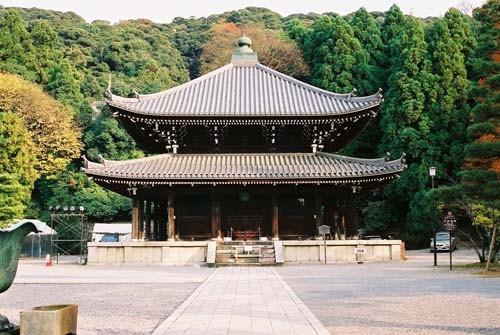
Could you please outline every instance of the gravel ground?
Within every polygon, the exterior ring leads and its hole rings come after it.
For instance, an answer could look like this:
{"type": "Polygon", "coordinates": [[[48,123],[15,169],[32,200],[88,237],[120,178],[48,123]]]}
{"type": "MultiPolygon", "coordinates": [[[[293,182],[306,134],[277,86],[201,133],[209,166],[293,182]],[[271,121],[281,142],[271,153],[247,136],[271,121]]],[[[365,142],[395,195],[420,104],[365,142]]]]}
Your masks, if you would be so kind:
{"type": "Polygon", "coordinates": [[[199,285],[194,283],[183,284],[176,283],[167,285],[163,284],[14,284],[11,289],[0,297],[1,313],[8,316],[12,322],[19,323],[19,311],[40,305],[75,303],[79,305],[78,329],[80,334],[111,334],[116,335],[131,334],[149,334],[181,304],[194,290],[199,285]]]}
{"type": "MultiPolygon", "coordinates": [[[[332,334],[341,335],[437,334],[442,335],[479,334],[500,335],[500,278],[484,278],[469,274],[470,270],[456,269],[450,273],[448,266],[448,254],[439,254],[439,267],[432,267],[432,255],[427,250],[408,252],[408,261],[404,262],[329,265],[325,266],[290,266],[276,269],[297,294],[332,334]]],[[[79,303],[79,335],[93,335],[97,334],[118,335],[150,334],[155,327],[169,316],[214,270],[202,267],[111,267],[64,264],[48,267],[39,262],[22,261],[14,284],[11,289],[0,296],[0,311],[14,322],[19,322],[19,312],[39,305],[66,303],[79,303]]],[[[454,263],[470,263],[478,261],[470,250],[460,250],[454,254],[454,263]]]]}
{"type": "MultiPolygon", "coordinates": [[[[300,266],[280,268],[278,271],[297,294],[332,334],[350,335],[435,334],[443,335],[476,334],[500,335],[500,278],[484,278],[469,274],[469,270],[454,269],[451,273],[447,266],[448,254],[439,254],[439,267],[432,267],[432,255],[426,250],[408,252],[408,261],[399,263],[350,264],[321,266],[300,266]]],[[[454,255],[455,263],[469,263],[477,261],[472,252],[461,250],[454,255]]]]}
{"type": "Polygon", "coordinates": [[[188,297],[213,270],[205,268],[179,267],[123,267],[84,266],[65,264],[47,267],[38,262],[24,262],[20,263],[16,281],[9,290],[0,296],[0,312],[8,317],[12,322],[19,323],[19,312],[40,305],[75,303],[79,305],[78,335],[93,335],[97,334],[120,335],[150,334],[162,322],[188,297]]]}

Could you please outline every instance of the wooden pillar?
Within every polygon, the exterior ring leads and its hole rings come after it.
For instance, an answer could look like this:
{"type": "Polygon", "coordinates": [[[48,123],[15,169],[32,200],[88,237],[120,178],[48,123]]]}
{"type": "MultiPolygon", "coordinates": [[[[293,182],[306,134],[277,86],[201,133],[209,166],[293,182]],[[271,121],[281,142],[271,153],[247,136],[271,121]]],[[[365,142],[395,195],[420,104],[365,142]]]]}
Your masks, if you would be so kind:
{"type": "Polygon", "coordinates": [[[341,201],[341,204],[340,209],[341,207],[340,214],[340,238],[341,240],[345,240],[346,236],[346,204],[345,199],[344,197],[341,201]]]}
{"type": "Polygon", "coordinates": [[[154,215],[153,232],[153,240],[155,241],[159,241],[159,228],[160,212],[159,214],[160,208],[159,203],[155,202],[154,205],[154,212],[153,217],[154,215]]]}
{"type": "Polygon", "coordinates": [[[146,200],[145,213],[145,220],[144,239],[148,241],[149,240],[151,240],[151,202],[150,200],[146,200]]]}
{"type": "Polygon", "coordinates": [[[137,197],[133,197],[132,200],[132,240],[136,240],[140,237],[138,237],[139,233],[139,200],[137,197]]]}
{"type": "Polygon", "coordinates": [[[144,201],[142,198],[139,202],[139,213],[138,232],[138,239],[143,240],[144,240],[144,201]]]}
{"type": "Polygon", "coordinates": [[[319,226],[322,225],[322,215],[321,208],[322,200],[321,196],[317,191],[314,196],[315,210],[314,214],[315,222],[315,232],[314,236],[319,236],[319,226]]]}
{"type": "Polygon", "coordinates": [[[212,193],[211,198],[211,216],[212,238],[214,239],[221,240],[222,238],[221,228],[220,217],[220,197],[217,195],[213,195],[212,193]]]}
{"type": "Polygon", "coordinates": [[[332,215],[333,223],[334,239],[337,240],[339,239],[339,208],[338,201],[336,198],[333,203],[333,217],[332,215]]]}
{"type": "Polygon", "coordinates": [[[272,196],[272,206],[273,210],[272,223],[272,240],[279,240],[279,212],[278,197],[275,193],[272,196]]]}
{"type": "Polygon", "coordinates": [[[171,191],[168,194],[168,202],[167,206],[168,216],[168,240],[170,241],[174,241],[175,239],[175,222],[174,201],[174,195],[171,191]]]}
{"type": "Polygon", "coordinates": [[[166,204],[164,203],[159,203],[159,218],[158,233],[159,241],[163,241],[167,240],[167,222],[168,218],[167,217],[167,213],[166,204]]]}

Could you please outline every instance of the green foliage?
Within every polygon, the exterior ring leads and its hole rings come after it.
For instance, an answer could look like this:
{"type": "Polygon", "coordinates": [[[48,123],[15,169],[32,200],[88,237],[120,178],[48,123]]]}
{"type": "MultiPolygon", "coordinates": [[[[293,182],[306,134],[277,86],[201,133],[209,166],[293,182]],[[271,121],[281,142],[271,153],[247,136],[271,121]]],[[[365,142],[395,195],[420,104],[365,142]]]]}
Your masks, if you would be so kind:
{"type": "MultiPolygon", "coordinates": [[[[55,176],[40,178],[37,183],[37,190],[40,206],[45,209],[52,205],[59,205],[63,206],[80,205],[84,206],[90,221],[111,221],[121,219],[128,218],[130,214],[130,199],[104,189],[88,179],[84,173],[75,171],[73,166],[69,170],[60,172],[55,176]]],[[[50,219],[48,210],[43,210],[42,218],[46,220],[50,219]]]]}
{"type": "Polygon", "coordinates": [[[296,24],[293,26],[292,35],[298,37],[301,48],[304,53],[304,57],[311,70],[310,73],[310,80],[312,84],[334,92],[345,93],[352,92],[355,88],[361,94],[367,94],[367,91],[371,89],[367,83],[371,82],[372,75],[368,64],[369,60],[369,56],[368,52],[364,50],[359,42],[354,36],[353,30],[345,21],[341,16],[334,19],[328,16],[324,16],[314,23],[312,29],[304,30],[301,26],[296,24]]]}
{"type": "Polygon", "coordinates": [[[440,167],[447,175],[455,175],[463,162],[463,144],[466,138],[466,128],[470,114],[469,109],[467,91],[470,85],[467,77],[466,60],[470,55],[475,42],[472,36],[469,21],[462,13],[455,9],[450,9],[446,14],[443,19],[435,22],[428,32],[428,39],[431,76],[430,83],[430,90],[427,100],[427,110],[431,120],[429,141],[433,149],[429,161],[440,163],[440,167]]]}
{"type": "Polygon", "coordinates": [[[36,80],[35,69],[35,57],[31,40],[23,21],[22,18],[17,11],[13,9],[10,9],[5,12],[1,18],[0,23],[0,70],[20,74],[27,77],[31,80],[36,80]]]}
{"type": "Polygon", "coordinates": [[[0,73],[0,112],[13,112],[21,119],[29,137],[35,146],[34,152],[37,157],[30,163],[42,174],[51,174],[59,170],[66,169],[68,164],[71,160],[79,157],[82,146],[80,139],[80,129],[76,126],[72,110],[65,106],[48,95],[38,86],[28,82],[16,75],[0,73]]]}
{"type": "Polygon", "coordinates": [[[21,218],[29,202],[34,183],[37,177],[37,173],[33,166],[35,158],[33,145],[27,132],[24,128],[22,122],[17,116],[10,112],[3,110],[0,114],[0,226],[4,226],[13,219],[17,218],[21,218]]]}
{"type": "Polygon", "coordinates": [[[462,174],[462,183],[469,196],[473,198],[478,205],[500,209],[500,91],[500,58],[498,57],[500,48],[500,0],[490,0],[482,7],[475,10],[474,15],[477,25],[477,47],[473,56],[470,61],[471,65],[471,77],[474,81],[470,93],[470,98],[473,102],[472,112],[473,116],[473,122],[467,131],[470,141],[465,148],[465,165],[462,174]]]}
{"type": "Polygon", "coordinates": [[[117,120],[109,116],[108,113],[102,113],[93,122],[85,134],[83,139],[86,144],[88,149],[86,153],[87,157],[92,161],[99,161],[99,156],[101,155],[108,159],[112,159],[116,160],[138,158],[143,156],[142,151],[138,150],[134,141],[126,131],[118,124],[117,120]]]}
{"type": "Polygon", "coordinates": [[[45,87],[50,94],[60,101],[68,105],[76,106],[83,100],[83,96],[80,91],[80,87],[78,78],[68,59],[64,59],[56,66],[54,66],[49,74],[49,80],[45,87]]]}

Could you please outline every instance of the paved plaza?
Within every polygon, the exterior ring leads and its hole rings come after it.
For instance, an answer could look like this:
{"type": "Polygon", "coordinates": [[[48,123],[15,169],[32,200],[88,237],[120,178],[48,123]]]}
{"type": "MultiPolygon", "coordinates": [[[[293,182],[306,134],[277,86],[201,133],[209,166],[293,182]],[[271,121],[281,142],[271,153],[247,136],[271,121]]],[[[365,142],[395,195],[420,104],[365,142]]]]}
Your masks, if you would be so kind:
{"type": "MultiPolygon", "coordinates": [[[[61,264],[46,268],[42,262],[21,261],[15,284],[0,297],[0,312],[15,322],[19,322],[19,312],[39,305],[73,303],[79,304],[78,335],[201,334],[298,334],[382,335],[409,334],[468,335],[475,334],[500,335],[500,278],[486,278],[471,274],[471,270],[455,269],[450,272],[447,265],[447,254],[439,254],[439,267],[432,267],[432,254],[424,250],[409,252],[407,262],[383,262],[379,263],[251,268],[227,268],[144,266],[110,267],[61,264]]],[[[459,250],[455,255],[455,264],[476,262],[476,258],[470,250],[459,250]]]]}
{"type": "Polygon", "coordinates": [[[152,335],[210,334],[267,334],[328,335],[329,333],[277,273],[273,268],[245,267],[234,267],[230,268],[219,268],[203,285],[155,331],[152,335]]]}

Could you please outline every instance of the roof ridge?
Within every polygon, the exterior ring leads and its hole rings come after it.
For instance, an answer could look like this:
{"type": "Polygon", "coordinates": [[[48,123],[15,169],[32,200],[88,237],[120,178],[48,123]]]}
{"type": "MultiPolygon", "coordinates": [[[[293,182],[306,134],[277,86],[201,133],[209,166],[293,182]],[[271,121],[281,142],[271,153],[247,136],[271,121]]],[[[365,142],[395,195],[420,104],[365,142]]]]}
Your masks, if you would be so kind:
{"type": "Polygon", "coordinates": [[[332,92],[312,85],[287,75],[264,65],[260,63],[256,63],[255,67],[270,73],[274,75],[290,82],[298,86],[301,86],[311,90],[317,93],[336,98],[343,100],[358,101],[364,101],[377,100],[381,99],[381,88],[374,94],[366,96],[358,97],[353,96],[353,93],[342,93],[332,92]]]}

